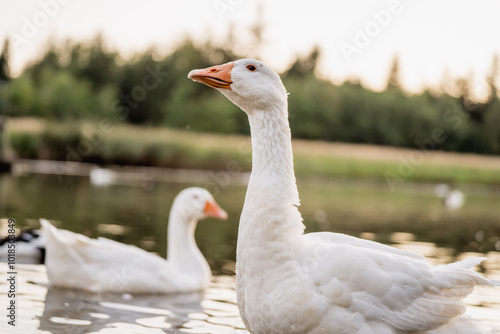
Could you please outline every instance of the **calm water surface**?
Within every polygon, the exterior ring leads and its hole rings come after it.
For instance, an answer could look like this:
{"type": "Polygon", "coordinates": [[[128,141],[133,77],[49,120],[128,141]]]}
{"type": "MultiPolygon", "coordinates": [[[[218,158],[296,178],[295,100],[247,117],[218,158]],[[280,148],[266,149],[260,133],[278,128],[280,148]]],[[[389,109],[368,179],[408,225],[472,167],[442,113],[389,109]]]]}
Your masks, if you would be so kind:
{"type": "MultiPolygon", "coordinates": [[[[164,256],[166,252],[167,219],[172,200],[180,190],[189,186],[200,186],[209,189],[219,203],[230,215],[227,221],[207,219],[199,223],[196,236],[200,248],[207,258],[215,275],[211,288],[204,294],[165,296],[98,295],[48,288],[44,265],[18,265],[19,276],[18,295],[19,314],[17,332],[26,333],[245,333],[237,310],[234,291],[234,264],[238,221],[245,194],[244,176],[227,175],[223,172],[210,172],[198,174],[178,174],[156,170],[120,170],[112,184],[105,186],[91,185],[85,168],[81,176],[55,175],[25,172],[18,175],[0,175],[0,217],[15,218],[18,228],[38,227],[38,218],[43,217],[53,221],[57,226],[94,237],[103,236],[122,242],[133,244],[164,256]]],[[[301,209],[308,232],[325,230],[341,232],[374,240],[418,252],[426,256],[434,263],[444,263],[470,256],[486,255],[489,259],[480,269],[489,277],[500,279],[500,188],[472,185],[456,187],[465,195],[463,205],[455,209],[448,208],[436,194],[436,184],[403,184],[393,192],[385,183],[367,180],[311,179],[304,180],[298,179],[302,202],[301,209]]],[[[500,289],[479,288],[467,300],[471,314],[500,326],[500,289]]],[[[0,305],[7,305],[6,283],[3,278],[0,282],[0,305]]],[[[14,333],[2,315],[0,323],[0,333],[14,333]]],[[[0,262],[0,277],[4,277],[7,270],[6,264],[0,262]]],[[[5,219],[0,234],[5,235],[5,219]]]]}

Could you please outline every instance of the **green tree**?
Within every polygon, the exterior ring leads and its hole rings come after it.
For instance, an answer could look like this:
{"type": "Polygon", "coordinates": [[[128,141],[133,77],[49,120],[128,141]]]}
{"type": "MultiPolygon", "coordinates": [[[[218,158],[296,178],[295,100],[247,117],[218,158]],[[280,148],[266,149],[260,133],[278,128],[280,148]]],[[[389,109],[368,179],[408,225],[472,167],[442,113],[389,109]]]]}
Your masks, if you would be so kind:
{"type": "Polygon", "coordinates": [[[30,74],[26,73],[22,73],[19,77],[12,79],[9,85],[9,93],[11,100],[11,116],[42,116],[40,109],[39,96],[38,91],[39,87],[34,81],[30,74]]]}
{"type": "Polygon", "coordinates": [[[314,72],[317,66],[317,64],[321,55],[321,51],[319,46],[315,46],[309,54],[303,57],[298,57],[294,63],[291,66],[284,74],[287,77],[298,77],[311,76],[315,76],[314,72]]]}
{"type": "Polygon", "coordinates": [[[387,83],[387,89],[393,89],[400,92],[403,92],[402,86],[400,80],[400,61],[398,56],[395,56],[392,61],[391,68],[390,67],[387,83]]]}
{"type": "Polygon", "coordinates": [[[80,47],[79,50],[78,59],[76,63],[78,66],[75,70],[79,76],[91,82],[93,90],[110,84],[115,83],[118,70],[117,62],[118,58],[118,54],[115,52],[110,52],[106,51],[104,37],[100,34],[96,36],[88,47],[80,47]]]}
{"type": "Polygon", "coordinates": [[[10,75],[9,58],[10,52],[9,41],[7,38],[4,43],[2,51],[0,55],[0,82],[3,81],[9,81],[11,77],[10,75]]]}

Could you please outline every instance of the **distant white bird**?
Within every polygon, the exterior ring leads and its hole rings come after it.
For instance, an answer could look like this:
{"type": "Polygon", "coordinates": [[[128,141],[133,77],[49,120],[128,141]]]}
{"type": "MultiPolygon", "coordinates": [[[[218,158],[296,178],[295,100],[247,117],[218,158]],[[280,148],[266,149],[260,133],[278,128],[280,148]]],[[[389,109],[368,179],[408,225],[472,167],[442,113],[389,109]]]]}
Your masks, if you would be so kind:
{"type": "Polygon", "coordinates": [[[443,199],[446,197],[451,190],[451,188],[448,184],[442,183],[438,184],[434,188],[436,196],[443,199]]]}
{"type": "Polygon", "coordinates": [[[92,168],[89,176],[91,184],[95,186],[108,186],[112,184],[116,181],[116,176],[114,172],[110,169],[107,168],[93,167],[92,168]]]}
{"type": "Polygon", "coordinates": [[[304,227],[298,208],[300,203],[294,175],[290,128],[288,123],[287,93],[277,73],[261,62],[253,59],[244,59],[222,65],[191,71],[187,77],[217,89],[249,115],[253,154],[253,166],[240,222],[237,246],[237,300],[243,322],[251,333],[283,333],[390,334],[487,333],[483,325],[464,315],[465,308],[462,299],[472,292],[475,285],[488,285],[499,284],[469,269],[481,262],[485,258],[473,258],[447,265],[433,266],[420,255],[373,242],[341,234],[323,232],[304,234],[304,227]]]}
{"type": "Polygon", "coordinates": [[[456,209],[462,207],[464,203],[464,195],[460,190],[454,189],[456,190],[451,191],[445,200],[445,204],[448,208],[452,209],[456,209]]]}
{"type": "Polygon", "coordinates": [[[200,188],[189,188],[180,192],[175,199],[170,212],[168,231],[168,255],[167,260],[134,246],[127,245],[105,238],[91,239],[83,235],[64,230],[57,229],[45,219],[40,220],[46,234],[46,265],[50,284],[54,286],[98,292],[155,293],[170,293],[200,291],[206,288],[211,278],[211,272],[208,264],[195,242],[194,233],[198,220],[208,217],[227,218],[226,212],[221,209],[207,190],[200,188]]]}
{"type": "Polygon", "coordinates": [[[435,188],[435,192],[437,196],[443,200],[443,203],[448,209],[453,210],[457,209],[463,206],[465,202],[465,197],[462,191],[458,189],[454,189],[450,186],[446,184],[438,184],[435,188]]]}

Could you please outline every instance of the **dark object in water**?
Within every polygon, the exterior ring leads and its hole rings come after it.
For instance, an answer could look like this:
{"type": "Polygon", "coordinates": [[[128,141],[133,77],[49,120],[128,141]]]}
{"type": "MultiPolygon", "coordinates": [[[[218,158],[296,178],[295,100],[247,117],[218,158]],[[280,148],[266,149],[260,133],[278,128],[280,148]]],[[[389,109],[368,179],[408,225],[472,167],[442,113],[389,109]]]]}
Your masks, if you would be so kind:
{"type": "MultiPolygon", "coordinates": [[[[29,257],[35,260],[38,264],[43,264],[45,260],[45,241],[43,236],[38,229],[28,229],[23,231],[15,237],[16,249],[16,256],[20,261],[20,262],[24,262],[23,259],[19,259],[29,257]]],[[[10,238],[8,236],[0,239],[0,249],[6,248],[10,238]]],[[[2,255],[8,252],[1,252],[0,259],[2,255]]]]}

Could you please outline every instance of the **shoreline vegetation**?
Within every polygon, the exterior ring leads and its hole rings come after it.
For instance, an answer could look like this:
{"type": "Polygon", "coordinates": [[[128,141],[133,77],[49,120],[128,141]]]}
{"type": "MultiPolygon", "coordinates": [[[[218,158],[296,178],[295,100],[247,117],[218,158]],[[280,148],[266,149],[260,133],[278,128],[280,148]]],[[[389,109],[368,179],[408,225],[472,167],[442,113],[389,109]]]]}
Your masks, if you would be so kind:
{"type": "MultiPolygon", "coordinates": [[[[119,123],[152,127],[162,127],[208,133],[249,135],[248,122],[235,105],[228,103],[222,95],[201,85],[193,85],[187,76],[190,70],[223,63],[255,54],[258,49],[265,26],[257,21],[249,33],[259,32],[252,41],[252,50],[242,50],[230,33],[221,45],[210,38],[200,45],[188,38],[179,41],[169,53],[164,54],[154,47],[146,51],[127,57],[108,48],[108,44],[102,33],[87,41],[48,42],[46,52],[35,59],[17,76],[12,76],[9,69],[10,41],[6,39],[0,57],[0,111],[3,117],[33,117],[62,122],[75,121],[107,120],[111,125],[119,123]]],[[[454,77],[443,74],[442,82],[436,87],[424,87],[419,91],[409,91],[401,82],[401,66],[398,56],[394,57],[388,74],[386,87],[378,91],[366,87],[361,78],[351,78],[339,84],[322,77],[324,57],[321,47],[317,46],[300,56],[296,56],[280,74],[289,95],[289,122],[295,139],[375,145],[454,152],[500,155],[500,91],[497,86],[500,70],[500,57],[494,56],[487,72],[480,76],[454,77]]],[[[161,146],[152,148],[154,157],[165,157],[161,146]]],[[[408,171],[399,174],[420,176],[408,165],[408,171]]],[[[423,163],[418,159],[412,165],[423,163]]]]}
{"type": "MultiPolygon", "coordinates": [[[[213,134],[160,127],[130,125],[105,119],[98,122],[80,121],[53,122],[35,118],[12,118],[6,126],[7,153],[17,159],[31,159],[79,162],[88,162],[101,165],[124,165],[195,169],[235,172],[249,172],[251,168],[251,145],[249,136],[228,134],[213,134]]],[[[320,178],[337,177],[370,179],[386,181],[391,188],[406,182],[461,183],[472,183],[500,185],[500,156],[454,153],[433,150],[432,145],[427,145],[418,150],[385,146],[331,142],[313,140],[295,139],[293,142],[295,170],[298,178],[320,178]]]]}

